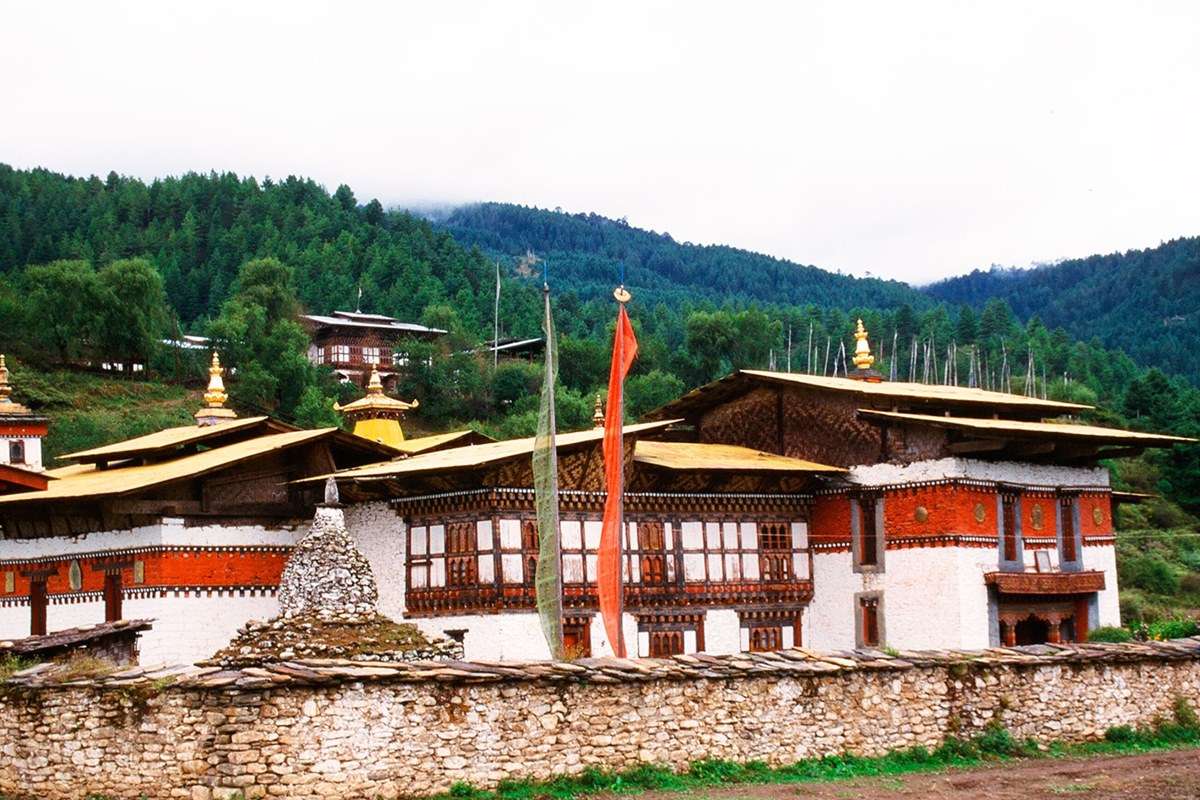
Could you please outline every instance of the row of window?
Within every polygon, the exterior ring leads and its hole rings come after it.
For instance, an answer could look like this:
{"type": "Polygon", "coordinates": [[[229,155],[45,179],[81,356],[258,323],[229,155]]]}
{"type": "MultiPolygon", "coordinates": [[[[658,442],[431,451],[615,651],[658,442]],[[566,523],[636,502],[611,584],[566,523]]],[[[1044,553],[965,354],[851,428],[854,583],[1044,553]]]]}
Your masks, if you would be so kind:
{"type": "Polygon", "coordinates": [[[406,353],[392,352],[386,348],[376,347],[361,347],[346,345],[330,345],[315,348],[316,364],[342,364],[361,363],[371,365],[382,365],[390,361],[393,366],[405,366],[410,362],[406,353]]]}
{"type": "MultiPolygon", "coordinates": [[[[685,613],[651,614],[638,616],[637,657],[661,658],[704,651],[704,613],[685,613]]],[[[801,630],[800,615],[798,611],[749,612],[740,613],[740,650],[752,652],[770,652],[801,645],[801,630]]],[[[565,619],[563,628],[564,648],[570,657],[590,657],[592,616],[576,616],[565,619]]]]}
{"type": "MultiPolygon", "coordinates": [[[[624,581],[652,586],[684,583],[783,582],[809,579],[807,528],[803,522],[643,521],[626,524],[624,548],[624,581]]],[[[501,519],[495,532],[492,520],[465,521],[431,525],[413,525],[409,530],[408,550],[409,586],[414,589],[505,584],[527,584],[533,581],[539,549],[536,520],[501,519]]],[[[602,522],[589,519],[566,519],[560,523],[561,566],[564,584],[595,584],[602,522]]]]}
{"type": "MultiPolygon", "coordinates": [[[[883,571],[886,534],[884,528],[883,499],[873,494],[864,494],[852,499],[851,533],[854,568],[858,571],[883,571]]],[[[1020,498],[1018,494],[1004,493],[1000,500],[1000,560],[1002,568],[1018,571],[1024,571],[1024,558],[1021,525],[1020,498]]],[[[1058,530],[1059,563],[1061,570],[1079,568],[1081,543],[1077,519],[1078,511],[1077,498],[1063,496],[1059,500],[1060,508],[1058,530]]]]}

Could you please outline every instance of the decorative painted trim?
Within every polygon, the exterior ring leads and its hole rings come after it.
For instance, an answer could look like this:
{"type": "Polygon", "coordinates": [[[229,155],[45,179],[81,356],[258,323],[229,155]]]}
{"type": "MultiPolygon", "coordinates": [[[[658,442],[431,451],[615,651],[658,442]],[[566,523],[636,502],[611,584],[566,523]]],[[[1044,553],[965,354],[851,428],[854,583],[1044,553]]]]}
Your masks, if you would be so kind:
{"type": "MultiPolygon", "coordinates": [[[[935,535],[888,538],[885,542],[886,549],[904,549],[950,547],[971,547],[976,548],[997,547],[1000,541],[1000,537],[971,534],[939,534],[935,535]]],[[[832,540],[827,537],[820,538],[810,537],[810,550],[818,553],[827,552],[851,552],[851,537],[845,536],[832,540]]],[[[1040,538],[1035,540],[1025,540],[1026,547],[1033,549],[1051,548],[1055,546],[1055,539],[1040,538]]],[[[1084,544],[1099,546],[1115,544],[1115,536],[1084,539],[1084,544]]]]}
{"type": "MultiPolygon", "coordinates": [[[[279,591],[277,586],[240,585],[207,587],[199,586],[123,587],[122,592],[123,599],[148,599],[172,597],[183,598],[206,596],[229,597],[275,597],[279,591]]],[[[103,592],[88,591],[83,592],[47,595],[48,605],[71,605],[104,601],[103,592]]],[[[0,608],[21,607],[29,607],[29,595],[11,595],[0,599],[0,608]]]]}
{"type": "Polygon", "coordinates": [[[1031,484],[958,477],[951,477],[901,483],[869,484],[861,484],[817,490],[813,494],[820,497],[859,493],[864,491],[889,492],[944,486],[975,488],[995,491],[1004,490],[1018,490],[1025,494],[1055,496],[1061,494],[1084,494],[1109,495],[1113,490],[1109,487],[1085,486],[1058,486],[1031,484]]]}
{"type": "Polygon", "coordinates": [[[67,562],[74,560],[109,558],[117,556],[170,553],[175,552],[202,553],[231,553],[238,554],[261,553],[273,553],[288,554],[294,549],[291,545],[241,545],[219,546],[200,545],[196,546],[178,545],[153,545],[139,547],[110,549],[60,555],[53,555],[19,559],[0,559],[0,568],[26,564],[67,562]]]}

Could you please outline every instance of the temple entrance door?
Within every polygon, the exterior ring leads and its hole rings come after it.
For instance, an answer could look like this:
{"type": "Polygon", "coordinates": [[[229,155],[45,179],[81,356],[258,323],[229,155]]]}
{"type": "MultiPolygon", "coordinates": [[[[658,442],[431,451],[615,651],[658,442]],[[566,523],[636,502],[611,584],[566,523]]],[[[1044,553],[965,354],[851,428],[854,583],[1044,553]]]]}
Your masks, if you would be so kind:
{"type": "Polygon", "coordinates": [[[1016,645],[1044,644],[1048,642],[1049,636],[1049,625],[1047,621],[1031,615],[1025,619],[1016,623],[1016,645]]]}

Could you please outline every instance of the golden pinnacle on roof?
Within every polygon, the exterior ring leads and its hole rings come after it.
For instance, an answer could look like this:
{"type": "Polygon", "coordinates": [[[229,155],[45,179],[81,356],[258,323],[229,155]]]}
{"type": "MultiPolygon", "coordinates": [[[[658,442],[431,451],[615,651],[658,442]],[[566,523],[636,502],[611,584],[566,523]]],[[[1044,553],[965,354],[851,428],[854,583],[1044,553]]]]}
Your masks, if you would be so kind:
{"type": "Polygon", "coordinates": [[[9,371],[6,365],[4,354],[0,354],[0,404],[7,403],[12,393],[12,388],[9,381],[9,371]]]}
{"type": "Polygon", "coordinates": [[[227,397],[222,377],[225,370],[221,367],[218,353],[213,350],[209,373],[209,380],[206,392],[203,397],[205,405],[194,414],[198,424],[203,426],[217,424],[223,420],[236,418],[236,412],[224,407],[227,397]]]}
{"type": "Polygon", "coordinates": [[[856,330],[853,337],[856,339],[855,349],[855,353],[852,359],[858,369],[862,370],[866,370],[870,369],[875,360],[873,355],[871,355],[870,348],[868,341],[868,334],[864,327],[863,321],[858,318],[856,330]]]}
{"type": "Polygon", "coordinates": [[[387,396],[377,366],[373,365],[366,388],[365,396],[343,406],[335,402],[333,408],[354,424],[353,434],[370,440],[397,447],[405,440],[400,423],[406,412],[419,407],[419,402],[415,399],[410,403],[387,396]]]}
{"type": "Polygon", "coordinates": [[[28,408],[12,400],[13,387],[10,381],[10,373],[6,364],[5,355],[0,354],[0,414],[15,415],[27,415],[31,413],[28,408]]]}
{"type": "Polygon", "coordinates": [[[371,371],[366,389],[367,396],[380,396],[384,394],[384,388],[376,365],[372,365],[371,371]]]}
{"type": "Polygon", "coordinates": [[[605,421],[605,417],[602,405],[601,395],[597,393],[595,400],[593,417],[592,417],[594,428],[600,428],[604,427],[605,421]]]}

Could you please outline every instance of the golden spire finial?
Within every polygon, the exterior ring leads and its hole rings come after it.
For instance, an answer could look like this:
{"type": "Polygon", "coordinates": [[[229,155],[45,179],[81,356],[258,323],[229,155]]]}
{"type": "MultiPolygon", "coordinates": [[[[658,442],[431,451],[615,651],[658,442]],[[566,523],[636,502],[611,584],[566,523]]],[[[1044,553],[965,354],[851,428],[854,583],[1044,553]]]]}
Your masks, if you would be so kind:
{"type": "Polygon", "coordinates": [[[367,396],[380,396],[384,394],[384,388],[376,366],[373,364],[366,389],[367,396]]]}
{"type": "Polygon", "coordinates": [[[0,403],[7,403],[12,393],[12,388],[9,379],[9,371],[7,367],[4,354],[0,354],[0,403]]]}
{"type": "Polygon", "coordinates": [[[593,419],[594,428],[603,428],[605,424],[605,417],[602,405],[601,395],[598,392],[595,399],[593,419]]]}
{"type": "Polygon", "coordinates": [[[195,413],[195,417],[199,425],[214,425],[224,419],[236,418],[236,413],[232,410],[224,407],[227,397],[222,377],[225,370],[221,367],[218,353],[213,351],[209,370],[209,380],[207,389],[203,396],[205,406],[195,413]]]}
{"type": "Polygon", "coordinates": [[[860,317],[857,321],[857,326],[853,337],[856,339],[855,352],[853,360],[857,368],[861,370],[868,370],[873,364],[875,359],[871,354],[868,339],[868,334],[864,327],[863,322],[860,317]]]}
{"type": "Polygon", "coordinates": [[[208,407],[215,408],[222,408],[227,398],[222,376],[225,370],[221,367],[218,353],[213,351],[209,371],[210,379],[204,397],[205,402],[208,407]]]}

